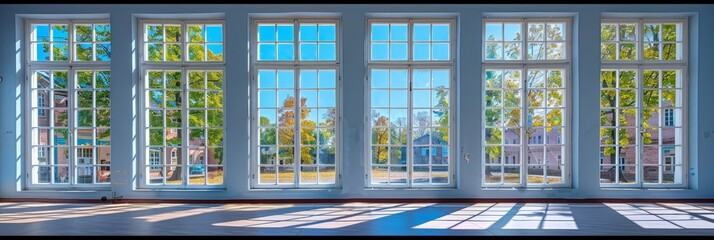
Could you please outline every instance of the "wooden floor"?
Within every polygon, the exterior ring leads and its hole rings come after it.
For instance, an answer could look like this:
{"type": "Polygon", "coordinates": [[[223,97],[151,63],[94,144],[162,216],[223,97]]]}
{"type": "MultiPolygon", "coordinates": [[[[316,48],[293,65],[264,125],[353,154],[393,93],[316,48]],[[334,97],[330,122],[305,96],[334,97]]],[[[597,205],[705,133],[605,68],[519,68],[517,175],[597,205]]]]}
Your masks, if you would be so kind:
{"type": "Polygon", "coordinates": [[[171,203],[153,204],[124,203],[114,204],[37,203],[24,202],[0,202],[0,235],[234,235],[710,235],[714,235],[714,204],[710,203],[478,203],[474,204],[442,203],[362,203],[318,204],[175,204],[171,203]]]}

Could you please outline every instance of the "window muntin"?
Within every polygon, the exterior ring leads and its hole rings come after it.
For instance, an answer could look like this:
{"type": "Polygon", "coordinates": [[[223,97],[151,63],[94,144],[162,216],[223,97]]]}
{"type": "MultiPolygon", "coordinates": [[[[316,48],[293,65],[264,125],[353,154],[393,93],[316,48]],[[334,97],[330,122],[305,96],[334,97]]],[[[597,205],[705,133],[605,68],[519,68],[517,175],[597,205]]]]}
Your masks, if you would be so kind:
{"type": "Polygon", "coordinates": [[[526,19],[484,19],[483,24],[483,60],[484,64],[483,91],[484,100],[482,113],[484,121],[482,168],[482,187],[567,187],[570,183],[568,144],[569,113],[568,98],[570,54],[570,19],[526,19]]]}
{"type": "Polygon", "coordinates": [[[637,60],[638,52],[638,37],[640,34],[636,23],[629,21],[624,22],[602,23],[601,26],[601,60],[615,60],[626,61],[637,60]]]}
{"type": "Polygon", "coordinates": [[[300,23],[299,30],[299,45],[300,61],[336,61],[336,23],[300,23]]]}
{"type": "Polygon", "coordinates": [[[430,62],[449,62],[453,61],[454,42],[453,37],[453,24],[452,20],[442,19],[387,19],[383,20],[370,20],[369,27],[369,62],[403,62],[407,61],[430,62]]]}
{"type": "Polygon", "coordinates": [[[686,106],[684,102],[687,64],[686,57],[686,20],[678,19],[623,19],[618,20],[603,20],[601,31],[602,46],[601,50],[603,65],[601,72],[601,113],[600,144],[605,160],[601,166],[600,181],[602,187],[661,187],[684,186],[686,182],[685,126],[683,122],[686,106]],[[625,37],[630,46],[625,47],[624,57],[623,50],[615,51],[621,44],[616,40],[625,37]],[[628,61],[636,64],[627,65],[628,61]]]}
{"type": "Polygon", "coordinates": [[[338,53],[337,49],[338,45],[337,37],[338,33],[338,22],[334,20],[322,19],[301,19],[295,20],[290,19],[286,20],[264,20],[258,21],[254,38],[257,43],[255,59],[258,62],[338,62],[338,53]]]}
{"type": "Polygon", "coordinates": [[[569,22],[564,20],[546,20],[528,19],[522,20],[511,19],[507,20],[485,20],[484,27],[484,61],[503,61],[507,62],[520,61],[560,61],[569,60],[568,50],[570,42],[568,28],[569,22]]]}
{"type": "Polygon", "coordinates": [[[27,162],[28,187],[50,187],[106,187],[110,181],[110,101],[109,97],[110,79],[109,63],[111,54],[110,40],[111,36],[109,22],[101,20],[32,20],[27,23],[28,54],[27,65],[29,80],[27,85],[28,109],[28,127],[30,134],[27,147],[30,158],[27,162]]]}
{"type": "Polygon", "coordinates": [[[74,48],[75,52],[74,57],[74,61],[109,61],[111,57],[111,37],[110,33],[111,29],[109,23],[105,24],[74,24],[74,48]]]}
{"type": "Polygon", "coordinates": [[[450,58],[449,44],[450,44],[449,24],[416,23],[415,22],[413,30],[413,61],[420,61],[424,60],[428,61],[449,60],[450,58]]]}
{"type": "Polygon", "coordinates": [[[146,151],[149,159],[145,166],[146,184],[150,186],[172,185],[185,187],[193,185],[223,185],[223,179],[224,152],[223,143],[223,122],[224,118],[223,107],[223,71],[194,69],[186,70],[168,70],[148,69],[145,75],[145,128],[147,143],[146,151]],[[208,162],[199,162],[195,160],[208,155],[208,162]]]}
{"type": "Polygon", "coordinates": [[[604,20],[601,24],[601,59],[605,62],[617,62],[621,61],[628,62],[632,61],[637,62],[679,62],[684,61],[685,22],[678,20],[635,20],[604,20]]]}
{"type": "Polygon", "coordinates": [[[31,166],[32,180],[31,184],[52,184],[63,183],[74,186],[109,183],[110,141],[110,101],[109,94],[110,74],[109,70],[38,70],[32,70],[32,76],[30,85],[31,107],[31,143],[32,159],[31,166]],[[51,99],[51,104],[46,107],[39,105],[38,100],[51,99]],[[46,113],[41,116],[40,110],[46,113]]]}
{"type": "Polygon", "coordinates": [[[251,152],[256,152],[251,161],[253,178],[251,187],[260,188],[330,188],[338,186],[340,177],[338,153],[339,88],[339,62],[339,21],[331,19],[255,19],[253,27],[254,32],[250,39],[255,39],[253,59],[251,66],[254,75],[251,87],[253,94],[251,134],[251,152]],[[296,119],[296,113],[300,113],[300,119],[296,119]]]}
{"type": "Polygon", "coordinates": [[[567,77],[565,69],[553,68],[534,68],[530,69],[510,68],[487,68],[485,72],[484,93],[485,98],[484,109],[484,186],[520,186],[565,185],[568,181],[566,172],[564,171],[566,163],[561,156],[566,154],[566,145],[558,141],[565,136],[567,124],[566,107],[566,95],[567,77]],[[529,141],[520,141],[527,137],[529,141]],[[527,161],[522,162],[523,155],[527,161]]]}
{"type": "Polygon", "coordinates": [[[225,79],[224,72],[224,22],[220,20],[141,20],[140,25],[143,35],[140,44],[143,52],[141,67],[143,74],[141,87],[142,95],[142,125],[143,160],[141,164],[142,180],[138,182],[141,187],[186,189],[187,188],[219,188],[224,186],[223,176],[224,166],[224,106],[223,88],[225,79]]]}
{"type": "MultiPolygon", "coordinates": [[[[681,120],[683,108],[682,83],[682,70],[653,69],[603,69],[601,73],[601,125],[600,134],[602,150],[607,158],[625,159],[624,165],[619,168],[623,170],[612,173],[601,173],[601,184],[624,184],[639,185],[643,180],[645,184],[682,184],[682,169],[678,169],[679,172],[663,173],[664,158],[669,156],[678,161],[671,164],[673,168],[682,168],[683,127],[681,120]],[[669,111],[673,119],[666,119],[669,111]],[[669,149],[666,155],[664,149],[669,149]]],[[[606,170],[614,166],[606,163],[602,166],[606,170]]]]}
{"type": "Polygon", "coordinates": [[[452,181],[450,177],[450,159],[448,155],[450,126],[449,118],[450,84],[450,69],[438,68],[396,69],[388,69],[372,68],[370,72],[370,86],[371,103],[370,107],[371,149],[371,176],[370,184],[375,185],[449,185],[452,181]]]}
{"type": "Polygon", "coordinates": [[[30,24],[31,32],[30,36],[31,50],[30,61],[68,62],[70,54],[69,52],[70,40],[69,38],[70,31],[67,23],[35,23],[30,24]]]}
{"type": "Polygon", "coordinates": [[[367,185],[373,187],[445,187],[454,186],[452,158],[449,150],[453,145],[449,140],[452,124],[449,120],[452,81],[454,40],[453,19],[370,19],[368,23],[369,67],[368,79],[370,104],[367,132],[372,141],[367,150],[369,164],[367,170],[368,174],[367,185]]]}
{"type": "Polygon", "coordinates": [[[157,22],[152,21],[142,24],[143,34],[142,40],[143,62],[224,62],[224,38],[223,23],[216,21],[171,21],[157,22]]]}
{"type": "Polygon", "coordinates": [[[275,185],[310,185],[334,185],[336,181],[335,145],[336,121],[336,71],[332,69],[301,69],[297,72],[291,69],[258,69],[258,113],[260,120],[258,128],[260,161],[258,162],[259,174],[258,184],[275,185]],[[295,98],[301,98],[300,104],[295,104],[295,98]],[[300,119],[296,121],[295,116],[299,111],[300,119]],[[299,131],[299,136],[294,135],[299,131]]]}

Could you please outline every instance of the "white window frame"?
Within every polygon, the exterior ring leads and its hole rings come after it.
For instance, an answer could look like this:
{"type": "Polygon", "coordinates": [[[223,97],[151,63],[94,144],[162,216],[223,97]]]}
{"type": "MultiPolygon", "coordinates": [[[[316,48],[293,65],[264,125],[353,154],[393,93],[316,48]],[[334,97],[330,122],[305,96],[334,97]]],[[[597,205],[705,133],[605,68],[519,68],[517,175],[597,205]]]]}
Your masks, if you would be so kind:
{"type": "MultiPolygon", "coordinates": [[[[81,70],[102,71],[110,71],[111,61],[74,61],[75,49],[75,39],[74,25],[101,24],[111,25],[108,19],[69,20],[63,19],[27,19],[24,25],[25,32],[23,36],[25,51],[25,60],[23,64],[26,70],[23,91],[25,95],[24,99],[25,103],[23,109],[24,115],[24,132],[32,133],[32,110],[32,83],[35,72],[44,70],[51,71],[67,71],[67,77],[67,122],[68,138],[65,146],[68,150],[67,160],[68,172],[68,178],[67,183],[53,183],[54,168],[51,168],[50,183],[35,183],[37,176],[33,172],[33,161],[32,157],[39,153],[33,150],[32,142],[34,136],[31,134],[25,135],[23,147],[24,156],[26,156],[23,163],[25,176],[24,181],[24,188],[29,189],[106,189],[110,188],[110,182],[85,184],[77,184],[75,172],[77,155],[74,149],[79,149],[75,141],[77,128],[75,118],[76,103],[75,91],[76,72],[81,70]],[[67,56],[68,61],[38,61],[32,60],[36,50],[32,48],[32,44],[37,42],[33,40],[32,24],[46,24],[50,25],[61,24],[67,24],[67,43],[68,47],[67,56]]],[[[46,99],[46,104],[45,116],[53,116],[53,99],[46,99]]],[[[53,155],[52,151],[48,152],[42,151],[48,163],[53,155]]],[[[94,166],[100,167],[99,158],[94,166]]],[[[95,148],[99,146],[92,143],[91,147],[95,148]]],[[[94,174],[93,183],[96,179],[96,171],[94,174]]],[[[54,166],[53,163],[46,166],[54,166]]],[[[95,129],[96,125],[90,128],[95,129]]],[[[50,36],[52,32],[50,27],[50,36]]]]}
{"type": "Polygon", "coordinates": [[[365,89],[365,98],[367,102],[364,109],[365,113],[364,135],[367,139],[371,139],[372,132],[371,119],[371,81],[371,70],[376,69],[395,69],[406,70],[408,87],[407,100],[407,146],[406,183],[398,183],[378,184],[372,183],[372,145],[371,140],[366,140],[364,152],[365,160],[365,184],[366,188],[399,189],[418,189],[451,188],[456,187],[456,163],[454,151],[457,141],[456,130],[456,61],[457,35],[456,18],[370,18],[366,21],[365,56],[367,67],[365,89]],[[414,109],[412,105],[412,78],[414,69],[437,70],[449,70],[449,142],[447,146],[448,150],[448,183],[444,184],[439,183],[419,184],[413,184],[413,168],[414,156],[412,136],[413,123],[412,114],[414,109]],[[407,60],[371,60],[371,25],[382,23],[389,24],[400,23],[407,24],[407,60]],[[449,60],[413,60],[414,38],[413,33],[414,25],[419,23],[438,24],[449,24],[449,60]]]}
{"type": "MultiPolygon", "coordinates": [[[[249,70],[251,74],[250,89],[250,148],[249,153],[250,189],[336,189],[341,187],[342,183],[341,175],[342,171],[342,132],[341,128],[342,122],[342,76],[341,69],[342,35],[341,22],[340,18],[332,17],[256,17],[251,19],[251,23],[249,31],[250,43],[250,66],[249,70]],[[300,99],[300,71],[305,70],[334,70],[336,75],[335,90],[335,107],[336,115],[334,148],[335,146],[335,184],[322,184],[318,182],[314,184],[300,183],[301,163],[299,156],[302,143],[299,138],[300,134],[294,134],[294,157],[294,179],[293,184],[260,184],[259,160],[260,162],[259,138],[258,87],[258,73],[259,69],[292,70],[294,74],[294,99],[300,99]],[[289,24],[293,23],[293,42],[294,52],[293,60],[278,60],[276,47],[276,60],[258,60],[258,24],[289,24]],[[300,60],[301,55],[300,48],[300,23],[313,24],[335,24],[335,60],[318,60],[319,56],[314,60],[300,60]]],[[[299,133],[301,128],[300,123],[296,118],[294,129],[295,133],[299,133]]],[[[296,100],[295,109],[296,114],[300,106],[296,100]]]]}
{"type": "MultiPolygon", "coordinates": [[[[637,53],[636,60],[601,60],[601,72],[607,70],[636,70],[635,78],[637,94],[636,99],[638,103],[635,107],[637,110],[636,135],[637,142],[634,146],[637,150],[636,161],[636,178],[634,183],[600,183],[601,188],[683,188],[687,188],[689,178],[686,169],[688,169],[688,101],[689,83],[688,79],[689,71],[688,63],[689,43],[689,27],[687,18],[626,18],[610,19],[606,18],[601,20],[601,25],[625,23],[636,24],[637,41],[636,46],[637,53]],[[643,74],[645,70],[672,70],[679,71],[681,84],[681,128],[681,134],[682,142],[680,146],[682,162],[679,167],[682,179],[681,183],[645,183],[644,174],[644,145],[642,141],[642,113],[643,109],[642,105],[643,81],[643,74]],[[681,60],[644,60],[644,36],[641,32],[645,23],[674,24],[681,24],[682,41],[676,41],[682,43],[682,48],[677,50],[682,53],[681,60]]],[[[659,179],[663,181],[664,159],[662,155],[662,151],[658,151],[659,173],[659,179]]],[[[661,112],[660,119],[661,127],[665,127],[664,122],[664,112],[661,112]]],[[[599,142],[599,147],[604,146],[599,142]]]]}
{"type": "MultiPolygon", "coordinates": [[[[136,169],[139,175],[137,187],[147,189],[225,189],[225,176],[221,184],[208,184],[208,176],[205,175],[204,184],[189,184],[190,159],[188,154],[189,150],[189,125],[188,121],[189,111],[188,101],[189,87],[187,83],[189,77],[188,72],[193,71],[223,71],[223,87],[220,91],[224,93],[223,104],[224,123],[222,127],[224,137],[226,133],[226,124],[227,120],[225,109],[225,84],[228,80],[225,70],[226,54],[228,48],[226,42],[226,25],[224,19],[194,20],[168,19],[140,19],[138,23],[137,34],[139,38],[137,47],[139,51],[139,76],[137,109],[139,109],[139,128],[141,132],[138,143],[141,154],[136,169]],[[147,100],[145,96],[148,71],[168,71],[181,71],[181,88],[182,100],[181,113],[184,120],[181,124],[182,143],[179,147],[182,152],[181,170],[182,184],[173,185],[165,184],[148,184],[149,178],[146,174],[149,168],[150,158],[148,131],[145,121],[147,117],[147,100]],[[146,55],[145,42],[146,26],[151,24],[175,24],[181,26],[181,38],[179,42],[181,49],[181,61],[151,61],[145,60],[146,55]],[[223,61],[188,61],[188,46],[187,37],[188,27],[192,24],[222,24],[223,61]]],[[[229,163],[225,148],[225,139],[222,146],[214,146],[224,148],[223,165],[224,172],[229,163]]],[[[159,154],[167,161],[173,161],[171,155],[166,156],[165,149],[159,154]]],[[[203,148],[207,150],[210,146],[206,144],[203,148]]],[[[164,166],[169,165],[164,162],[164,166]]]]}
{"type": "MultiPolygon", "coordinates": [[[[573,81],[572,66],[572,43],[574,35],[572,35],[572,18],[506,18],[482,19],[482,71],[481,76],[485,77],[486,71],[491,69],[500,70],[521,70],[521,110],[523,126],[521,128],[520,183],[511,184],[505,183],[486,183],[485,169],[486,165],[486,141],[482,141],[481,151],[482,151],[480,172],[482,172],[481,183],[482,188],[508,189],[513,188],[570,188],[572,183],[572,150],[570,141],[572,124],[572,92],[571,85],[573,81]],[[536,164],[530,165],[530,156],[527,149],[530,144],[539,144],[535,137],[528,138],[528,141],[523,137],[528,128],[528,118],[527,113],[529,108],[527,98],[528,89],[526,85],[528,71],[532,69],[539,70],[562,69],[564,72],[562,76],[562,87],[565,94],[562,100],[562,106],[564,118],[562,122],[563,138],[557,145],[561,145],[566,149],[561,154],[564,158],[561,175],[564,180],[560,183],[547,183],[547,178],[544,171],[543,183],[528,183],[528,166],[534,166],[542,170],[542,166],[536,164]],[[550,60],[527,60],[528,26],[529,22],[545,23],[560,22],[564,23],[564,59],[550,60]],[[521,60],[486,60],[486,23],[521,23],[521,33],[522,55],[521,60]]],[[[486,117],[485,112],[486,104],[484,100],[481,104],[482,131],[481,140],[486,138],[486,117]]],[[[485,98],[486,83],[484,79],[481,84],[482,90],[481,94],[485,98]]],[[[543,164],[547,166],[547,159],[543,159],[543,164]]],[[[550,146],[542,139],[547,144],[535,146],[550,146]]],[[[501,171],[505,171],[504,166],[501,171]]]]}

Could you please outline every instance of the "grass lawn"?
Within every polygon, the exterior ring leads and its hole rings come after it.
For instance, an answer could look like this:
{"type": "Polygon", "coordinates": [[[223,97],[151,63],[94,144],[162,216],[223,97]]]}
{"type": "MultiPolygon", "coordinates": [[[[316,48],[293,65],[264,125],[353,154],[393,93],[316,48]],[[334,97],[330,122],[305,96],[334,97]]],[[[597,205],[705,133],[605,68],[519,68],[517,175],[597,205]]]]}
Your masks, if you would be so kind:
{"type": "MultiPolygon", "coordinates": [[[[204,184],[205,178],[205,176],[200,176],[198,177],[189,177],[189,185],[200,185],[204,184]]],[[[223,184],[223,175],[220,175],[216,177],[212,177],[208,179],[208,184],[223,184]]],[[[183,182],[180,180],[174,180],[168,181],[167,179],[167,185],[179,185],[183,182]]]]}
{"type": "MultiPolygon", "coordinates": [[[[504,183],[519,183],[520,179],[520,175],[515,173],[505,173],[504,178],[504,183]]],[[[535,175],[528,175],[527,179],[528,183],[543,183],[543,177],[535,175]]],[[[495,183],[500,182],[500,175],[492,173],[492,175],[486,177],[486,183],[495,183]]],[[[562,181],[561,177],[551,177],[547,177],[549,183],[561,183],[562,181]]]]}
{"type": "MultiPolygon", "coordinates": [[[[307,172],[302,172],[300,178],[302,182],[309,183],[316,183],[317,181],[318,173],[313,171],[305,171],[307,172]]],[[[294,172],[280,172],[278,176],[278,183],[294,183],[294,172]]],[[[329,171],[320,171],[319,176],[322,182],[334,182],[335,176],[335,170],[329,171]]],[[[276,175],[274,172],[266,172],[264,173],[260,173],[260,177],[261,183],[274,183],[276,175]]]]}

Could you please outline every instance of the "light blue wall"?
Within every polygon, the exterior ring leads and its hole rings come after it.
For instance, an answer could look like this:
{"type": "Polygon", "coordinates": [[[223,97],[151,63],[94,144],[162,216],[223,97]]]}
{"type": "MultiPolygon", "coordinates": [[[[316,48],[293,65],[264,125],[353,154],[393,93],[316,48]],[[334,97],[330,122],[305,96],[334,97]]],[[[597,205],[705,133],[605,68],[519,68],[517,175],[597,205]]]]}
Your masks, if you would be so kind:
{"type": "Polygon", "coordinates": [[[59,191],[21,190],[21,168],[23,159],[22,86],[24,70],[21,65],[22,55],[23,17],[39,14],[109,14],[112,27],[112,155],[112,191],[125,198],[204,199],[368,198],[674,198],[714,198],[714,160],[714,139],[705,139],[703,132],[714,130],[714,108],[709,102],[714,91],[714,44],[709,44],[714,38],[714,29],[708,23],[714,23],[714,6],[710,5],[0,5],[0,74],[5,80],[0,85],[0,198],[56,198],[81,199],[111,196],[110,191],[59,191]],[[327,190],[249,190],[248,151],[248,66],[247,49],[249,13],[299,13],[306,15],[317,13],[339,13],[342,21],[343,60],[343,101],[342,137],[343,185],[341,189],[327,190]],[[440,190],[365,190],[364,150],[365,64],[365,15],[384,11],[404,13],[445,13],[458,15],[457,114],[457,141],[454,150],[461,156],[461,149],[471,154],[471,162],[457,159],[457,188],[440,190]],[[549,12],[574,16],[572,102],[574,106],[572,124],[573,187],[569,189],[547,190],[484,190],[480,188],[481,124],[480,110],[481,94],[481,22],[483,14],[496,12],[515,15],[549,12]],[[690,185],[688,189],[672,190],[604,190],[599,187],[598,105],[599,59],[599,24],[602,13],[629,13],[652,17],[674,13],[690,16],[689,137],[690,185]],[[136,73],[136,15],[161,13],[182,17],[182,13],[224,13],[226,24],[226,108],[226,189],[218,191],[158,191],[133,189],[137,174],[133,167],[138,162],[135,93],[136,73]]]}

